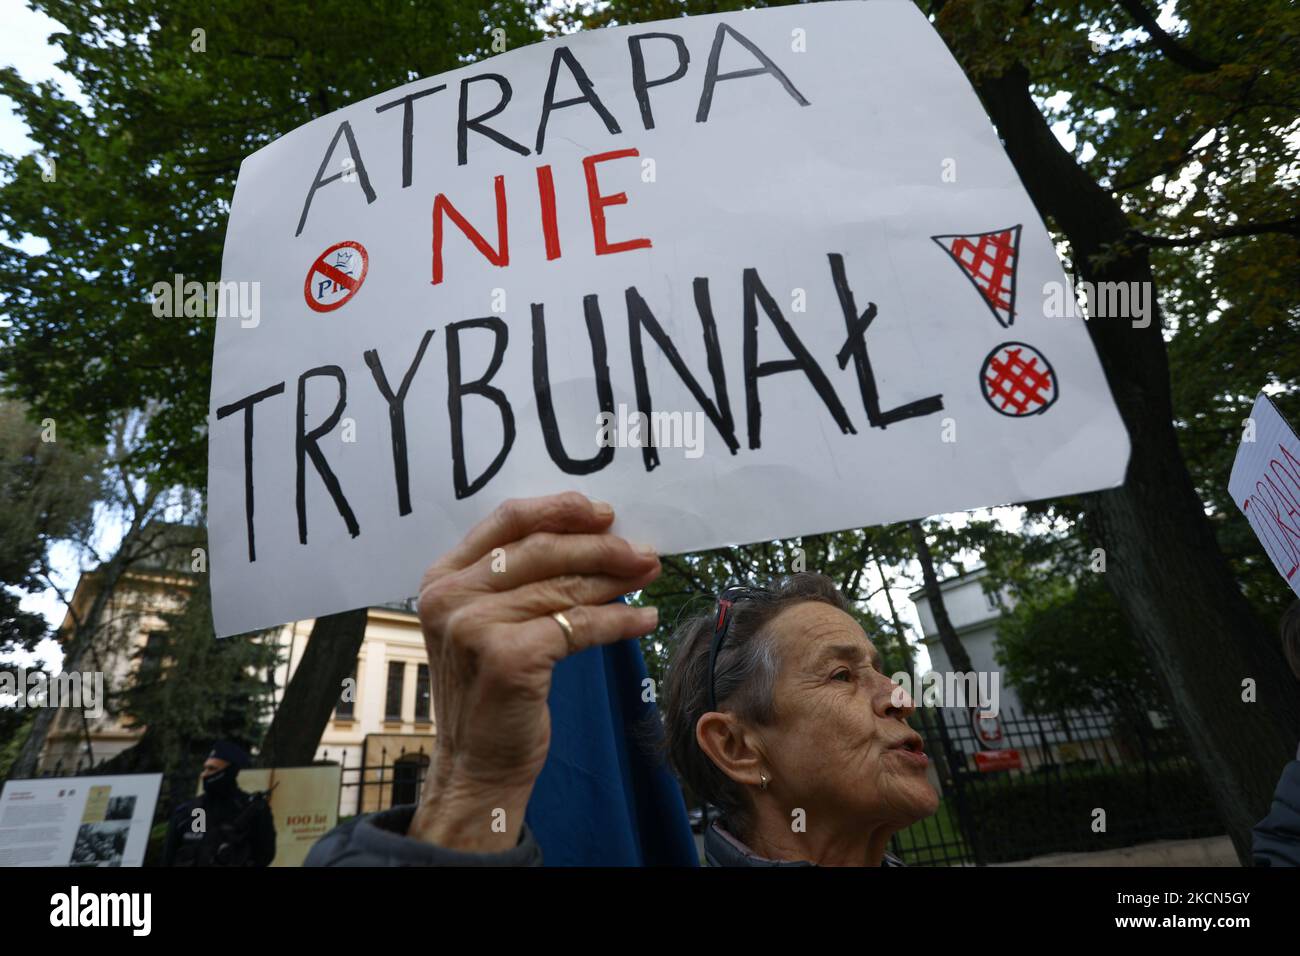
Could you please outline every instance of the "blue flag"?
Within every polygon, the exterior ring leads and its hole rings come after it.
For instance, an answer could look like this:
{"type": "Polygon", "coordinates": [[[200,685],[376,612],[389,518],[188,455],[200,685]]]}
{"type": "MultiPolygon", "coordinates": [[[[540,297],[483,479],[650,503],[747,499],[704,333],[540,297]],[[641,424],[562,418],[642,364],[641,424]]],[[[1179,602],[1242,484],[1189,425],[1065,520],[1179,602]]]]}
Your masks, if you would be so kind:
{"type": "Polygon", "coordinates": [[[655,703],[642,700],[647,672],[638,641],[624,640],[612,645],[594,647],[563,660],[555,667],[549,699],[552,727],[549,753],[527,808],[526,821],[541,846],[545,866],[606,866],[699,865],[698,855],[680,787],[657,751],[663,730],[655,703]]]}

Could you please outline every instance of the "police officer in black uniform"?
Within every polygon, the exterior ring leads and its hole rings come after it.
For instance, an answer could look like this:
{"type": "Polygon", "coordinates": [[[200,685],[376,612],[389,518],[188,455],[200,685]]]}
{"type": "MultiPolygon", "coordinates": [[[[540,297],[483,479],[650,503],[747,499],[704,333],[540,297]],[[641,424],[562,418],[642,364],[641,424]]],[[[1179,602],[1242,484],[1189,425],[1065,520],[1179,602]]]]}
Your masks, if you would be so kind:
{"type": "Polygon", "coordinates": [[[244,749],[229,741],[219,741],[204,762],[202,775],[203,795],[182,804],[173,812],[169,823],[163,865],[182,867],[264,867],[269,865],[276,853],[276,837],[272,814],[264,793],[248,794],[237,786],[238,771],[250,764],[250,757],[244,749]]]}

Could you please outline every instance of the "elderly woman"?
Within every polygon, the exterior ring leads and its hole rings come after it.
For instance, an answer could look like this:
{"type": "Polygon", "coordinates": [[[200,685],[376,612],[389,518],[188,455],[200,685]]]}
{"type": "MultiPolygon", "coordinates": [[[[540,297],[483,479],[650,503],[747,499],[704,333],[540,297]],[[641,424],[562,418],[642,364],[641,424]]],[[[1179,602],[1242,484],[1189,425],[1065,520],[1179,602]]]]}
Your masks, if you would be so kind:
{"type": "MultiPolygon", "coordinates": [[[[906,724],[913,703],[881,670],[878,653],[827,578],[796,574],[775,590],[733,589],[720,598],[716,612],[684,625],[666,686],[667,741],[672,764],[694,793],[722,809],[722,820],[705,831],[706,859],[716,865],[888,865],[885,849],[892,833],[934,812],[937,806],[920,737],[906,724]]],[[[554,664],[580,650],[647,634],[658,625],[658,610],[608,602],[653,582],[661,570],[656,554],[609,532],[614,516],[611,506],[571,493],[504,503],[426,572],[419,597],[419,613],[427,645],[438,731],[435,756],[420,803],[355,820],[329,833],[313,849],[307,865],[537,865],[541,853],[523,822],[526,805],[546,757],[551,734],[547,700],[554,664]]]]}

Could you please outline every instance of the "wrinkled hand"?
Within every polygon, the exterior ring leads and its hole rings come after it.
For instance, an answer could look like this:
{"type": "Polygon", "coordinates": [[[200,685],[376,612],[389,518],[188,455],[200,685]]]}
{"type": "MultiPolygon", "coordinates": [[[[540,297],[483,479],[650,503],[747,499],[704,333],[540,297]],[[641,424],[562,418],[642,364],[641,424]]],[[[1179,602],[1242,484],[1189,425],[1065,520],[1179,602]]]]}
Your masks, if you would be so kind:
{"type": "Polygon", "coordinates": [[[526,804],[546,758],[550,739],[550,720],[547,702],[554,664],[571,653],[647,633],[657,624],[657,609],[606,603],[621,595],[644,587],[658,576],[661,564],[652,549],[639,549],[607,531],[614,517],[611,507],[572,492],[547,497],[506,501],[427,570],[420,588],[419,613],[428,653],[436,722],[436,754],[408,835],[452,849],[481,852],[507,849],[517,844],[526,804]],[[571,644],[552,612],[561,612],[573,627],[571,644]]]}

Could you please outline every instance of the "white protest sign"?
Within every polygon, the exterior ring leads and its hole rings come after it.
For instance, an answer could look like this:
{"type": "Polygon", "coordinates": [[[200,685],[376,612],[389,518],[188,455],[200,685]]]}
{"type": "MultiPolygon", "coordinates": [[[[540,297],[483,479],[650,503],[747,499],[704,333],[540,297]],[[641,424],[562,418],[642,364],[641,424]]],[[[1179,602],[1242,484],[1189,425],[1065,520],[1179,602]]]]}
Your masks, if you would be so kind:
{"type": "Polygon", "coordinates": [[[569,35],[392,90],[312,121],[244,161],[230,214],[222,279],[260,284],[257,320],[218,320],[213,371],[209,501],[216,630],[224,635],[414,594],[425,566],[504,499],[575,489],[615,505],[617,532],[670,553],[865,525],[1114,486],[1124,477],[1129,443],[1081,319],[1048,317],[1044,304],[1067,286],[1051,241],[971,87],[932,27],[910,1],[875,0],[703,16],[569,35]]]}
{"type": "Polygon", "coordinates": [[[1230,476],[1229,493],[1250,523],[1253,530],[1278,571],[1300,598],[1300,439],[1267,395],[1260,393],[1247,421],[1230,476]]]}

